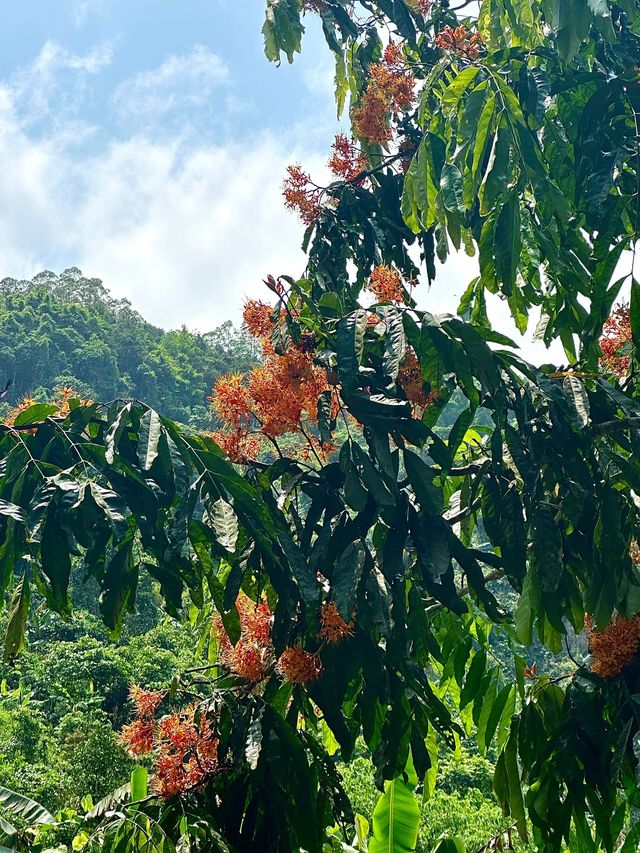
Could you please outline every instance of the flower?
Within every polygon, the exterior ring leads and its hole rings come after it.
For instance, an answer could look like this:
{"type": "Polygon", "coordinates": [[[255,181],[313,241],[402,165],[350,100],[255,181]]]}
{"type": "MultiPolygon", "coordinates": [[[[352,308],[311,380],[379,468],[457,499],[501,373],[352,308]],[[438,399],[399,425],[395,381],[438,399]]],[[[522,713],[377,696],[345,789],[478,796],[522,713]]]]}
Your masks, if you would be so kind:
{"type": "Polygon", "coordinates": [[[245,465],[258,458],[262,450],[262,442],[259,436],[253,435],[249,433],[244,429],[239,430],[219,431],[211,433],[211,437],[219,446],[231,461],[241,465],[245,465]]]}
{"type": "Polygon", "coordinates": [[[410,108],[413,103],[415,79],[412,75],[404,70],[399,49],[394,45],[387,45],[383,63],[373,64],[370,68],[370,78],[360,106],[353,111],[353,125],[358,135],[372,143],[384,145],[392,139],[393,133],[389,123],[390,116],[410,108]]]}
{"type": "Polygon", "coordinates": [[[630,364],[630,355],[632,340],[629,306],[624,303],[615,308],[612,314],[604,324],[603,333],[599,343],[602,353],[600,360],[601,367],[606,371],[620,378],[624,377],[628,373],[630,364]]]}
{"type": "Polygon", "coordinates": [[[260,340],[269,339],[275,324],[272,319],[273,307],[267,303],[257,300],[248,300],[245,304],[243,311],[243,322],[246,329],[255,337],[260,340]]]}
{"type": "Polygon", "coordinates": [[[285,206],[289,209],[297,211],[304,224],[308,226],[314,223],[322,209],[320,201],[321,191],[311,183],[310,175],[303,171],[298,164],[286,167],[288,175],[283,184],[283,194],[285,201],[285,206]]]}
{"type": "Polygon", "coordinates": [[[238,428],[244,422],[248,421],[250,417],[250,400],[248,391],[244,383],[244,375],[228,373],[216,379],[213,395],[210,399],[212,402],[214,411],[220,416],[222,420],[238,428]]]}
{"type": "Polygon", "coordinates": [[[471,34],[465,26],[459,26],[454,29],[450,26],[446,26],[437,36],[435,42],[436,46],[446,51],[467,59],[474,59],[478,57],[482,46],[482,40],[478,33],[471,34]]]}
{"type": "Polygon", "coordinates": [[[120,733],[120,741],[130,754],[135,756],[148,754],[152,752],[154,747],[154,722],[150,720],[135,719],[131,724],[125,725],[120,733]]]}
{"type": "Polygon", "coordinates": [[[262,680],[273,660],[273,649],[270,638],[272,621],[272,614],[267,602],[255,603],[242,592],[236,602],[241,628],[241,636],[234,646],[229,639],[220,616],[214,618],[212,629],[219,643],[219,662],[240,678],[252,683],[262,680]]]}
{"type": "Polygon", "coordinates": [[[142,719],[153,717],[166,693],[164,690],[158,691],[152,691],[146,690],[136,685],[132,685],[129,690],[129,696],[134,704],[136,715],[142,719]]]}
{"type": "MultiPolygon", "coordinates": [[[[333,152],[328,164],[330,170],[338,177],[347,182],[354,182],[368,166],[366,158],[344,134],[337,134],[332,147],[333,152]]],[[[356,182],[362,184],[362,178],[356,182]]]]}
{"type": "Polygon", "coordinates": [[[163,798],[168,798],[195,788],[218,770],[217,752],[219,741],[215,736],[209,721],[203,712],[197,720],[198,705],[191,705],[181,711],[164,717],[159,721],[157,729],[157,745],[159,752],[156,762],[152,782],[152,790],[163,798]]]}
{"type": "Polygon", "coordinates": [[[18,416],[23,412],[26,411],[37,403],[35,398],[28,396],[24,396],[19,399],[15,407],[10,411],[5,420],[6,425],[13,425],[18,416]]]}
{"type": "Polygon", "coordinates": [[[248,385],[256,415],[265,434],[273,438],[288,432],[300,431],[303,413],[312,421],[317,420],[317,401],[319,396],[326,388],[326,376],[323,370],[313,365],[313,355],[293,347],[283,356],[274,355],[252,371],[249,377],[248,385]]]}
{"type": "Polygon", "coordinates": [[[322,672],[322,662],[317,654],[310,653],[297,646],[286,648],[278,660],[276,668],[279,674],[288,682],[294,684],[301,684],[318,679],[322,672]]]}
{"type": "Polygon", "coordinates": [[[378,302],[389,302],[404,303],[406,299],[405,293],[401,283],[401,277],[397,271],[386,265],[382,265],[375,267],[366,286],[374,295],[378,302]]]}
{"type": "Polygon", "coordinates": [[[590,669],[597,674],[604,678],[611,678],[616,676],[635,659],[640,643],[640,616],[636,615],[629,620],[619,614],[601,631],[594,631],[592,623],[592,619],[588,616],[585,621],[587,632],[589,650],[591,654],[590,669]]]}
{"type": "Polygon", "coordinates": [[[317,638],[330,644],[337,644],[347,637],[352,636],[354,624],[353,620],[348,623],[342,618],[334,602],[327,602],[322,605],[321,612],[321,627],[317,638]]]}

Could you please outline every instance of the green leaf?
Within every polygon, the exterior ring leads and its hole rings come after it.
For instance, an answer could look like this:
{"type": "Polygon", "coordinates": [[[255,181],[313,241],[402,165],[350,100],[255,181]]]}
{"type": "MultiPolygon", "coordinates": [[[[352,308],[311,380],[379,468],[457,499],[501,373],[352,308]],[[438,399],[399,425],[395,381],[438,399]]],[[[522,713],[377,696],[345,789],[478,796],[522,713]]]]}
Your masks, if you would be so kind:
{"type": "Polygon", "coordinates": [[[381,306],[377,311],[386,326],[385,341],[385,349],[383,361],[383,372],[390,380],[395,381],[397,377],[400,364],[406,353],[406,339],[401,312],[393,306],[381,306]]]}
{"type": "Polygon", "coordinates": [[[563,387],[569,398],[575,411],[577,426],[582,429],[588,425],[590,416],[590,406],[588,396],[583,384],[578,377],[571,375],[566,375],[563,381],[563,387]]]}
{"type": "Polygon", "coordinates": [[[301,41],[304,30],[300,18],[300,11],[297,0],[267,0],[267,4],[265,22],[262,29],[265,45],[265,54],[270,61],[279,62],[281,52],[285,53],[289,62],[292,63],[296,52],[301,52],[301,41]]]}
{"type": "Polygon", "coordinates": [[[535,572],[541,583],[543,591],[555,591],[558,587],[563,570],[563,550],[562,537],[556,521],[553,510],[546,508],[539,508],[534,516],[531,527],[531,562],[535,572]]]}
{"type": "Polygon", "coordinates": [[[469,667],[465,681],[460,694],[460,710],[464,709],[467,705],[475,699],[486,671],[487,656],[485,649],[479,649],[475,654],[469,667]]]}
{"type": "Polygon", "coordinates": [[[16,417],[13,426],[20,427],[41,422],[47,418],[58,413],[58,407],[54,405],[42,403],[38,403],[31,406],[16,417]]]}
{"type": "Polygon", "coordinates": [[[142,766],[138,766],[131,772],[130,781],[131,800],[135,802],[142,800],[147,796],[148,788],[148,770],[142,766]]]}
{"type": "Polygon", "coordinates": [[[416,29],[406,4],[404,0],[393,0],[393,21],[397,28],[399,35],[406,39],[411,43],[415,43],[416,33],[416,29]]]}
{"type": "Polygon", "coordinates": [[[516,281],[516,274],[520,260],[521,244],[520,203],[515,193],[511,193],[506,201],[502,206],[497,217],[494,238],[494,253],[496,278],[502,283],[505,294],[511,295],[516,281]]]}
{"type": "Polygon", "coordinates": [[[8,501],[2,500],[0,498],[0,515],[10,517],[19,522],[24,522],[25,518],[23,509],[17,505],[8,501]]]}
{"type": "Polygon", "coordinates": [[[332,435],[331,424],[332,396],[331,390],[325,390],[318,396],[317,409],[317,418],[319,435],[321,443],[326,444],[330,443],[332,435]]]}
{"type": "Polygon", "coordinates": [[[138,457],[143,470],[148,471],[157,457],[159,440],[162,432],[162,425],[160,417],[154,410],[150,409],[143,415],[140,424],[138,446],[138,457]]]}
{"type": "Polygon", "coordinates": [[[441,837],[437,845],[433,849],[432,853],[465,853],[465,847],[463,843],[459,838],[450,836],[441,837]]]}
{"type": "Polygon", "coordinates": [[[355,603],[357,590],[365,563],[366,552],[362,542],[356,541],[349,544],[339,557],[333,572],[331,589],[332,597],[341,616],[347,623],[351,620],[355,603]]]}
{"type": "Polygon", "coordinates": [[[213,512],[211,515],[211,523],[216,534],[217,540],[225,549],[231,553],[235,552],[239,531],[237,518],[233,508],[228,502],[221,498],[213,503],[213,512]]]}
{"type": "Polygon", "coordinates": [[[9,609],[8,622],[5,634],[4,651],[4,662],[11,661],[25,648],[25,631],[29,615],[30,601],[30,588],[27,576],[25,571],[20,578],[15,588],[9,609]]]}
{"type": "Polygon", "coordinates": [[[337,353],[337,369],[345,394],[353,391],[358,385],[358,371],[362,358],[364,343],[364,338],[367,322],[366,310],[358,309],[341,320],[338,325],[336,349],[337,353]]]}
{"type": "Polygon", "coordinates": [[[55,518],[55,509],[49,508],[43,527],[41,543],[41,555],[42,569],[50,583],[48,592],[49,604],[57,613],[68,613],[70,608],[68,597],[68,589],[71,571],[71,561],[68,542],[64,531],[55,518]]]}
{"type": "Polygon", "coordinates": [[[369,843],[369,853],[411,853],[416,847],[420,822],[420,811],[412,790],[399,778],[385,784],[385,791],[378,800],[372,816],[373,836],[369,843]]]}

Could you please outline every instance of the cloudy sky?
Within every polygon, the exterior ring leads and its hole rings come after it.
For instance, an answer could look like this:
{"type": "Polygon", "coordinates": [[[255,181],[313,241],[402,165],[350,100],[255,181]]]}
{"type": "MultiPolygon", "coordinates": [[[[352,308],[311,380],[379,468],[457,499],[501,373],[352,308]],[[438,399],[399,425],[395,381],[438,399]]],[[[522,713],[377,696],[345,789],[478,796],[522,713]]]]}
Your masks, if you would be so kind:
{"type": "MultiPolygon", "coordinates": [[[[308,16],[304,53],[291,67],[268,64],[262,53],[263,0],[24,0],[5,9],[0,46],[0,277],[29,278],[41,270],[79,266],[86,275],[101,278],[114,295],[127,297],[148,320],[166,328],[184,325],[206,331],[229,318],[237,321],[244,298],[262,293],[261,279],[268,273],[301,274],[305,263],[299,248],[303,231],[296,217],[282,206],[281,184],[287,163],[300,162],[317,175],[322,172],[337,125],[332,95],[332,62],[318,28],[308,16]]],[[[474,262],[462,256],[449,260],[430,293],[418,290],[420,304],[434,311],[453,310],[474,271],[474,262]]],[[[501,328],[511,332],[504,310],[497,308],[501,328]]]]}

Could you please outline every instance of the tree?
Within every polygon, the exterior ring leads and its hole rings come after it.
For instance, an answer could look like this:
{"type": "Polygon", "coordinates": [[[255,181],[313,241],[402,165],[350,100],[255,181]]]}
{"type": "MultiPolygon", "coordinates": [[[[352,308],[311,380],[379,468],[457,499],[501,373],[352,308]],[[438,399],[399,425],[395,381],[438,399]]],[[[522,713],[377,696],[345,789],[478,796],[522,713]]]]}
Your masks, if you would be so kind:
{"type": "Polygon", "coordinates": [[[337,138],[330,162],[336,180],[323,190],[293,165],[285,182],[285,199],[304,219],[308,264],[303,276],[266,279],[276,304],[249,303],[244,321],[262,344],[264,360],[245,380],[231,375],[218,381],[214,405],[224,427],[216,439],[184,431],[142,404],[32,406],[2,431],[0,578],[12,594],[6,652],[11,658],[21,648],[32,586],[55,611],[68,612],[69,552],[78,549],[101,590],[101,612],[113,632],[134,604],[139,573],[146,570],[159,581],[168,611],[177,614],[187,598],[199,616],[216,678],[193,672],[169,691],[136,691],[137,715],[126,732],[131,751],[155,754],[153,789],[160,798],[102,829],[103,849],[123,849],[143,838],[193,849],[323,850],[331,823],[342,824],[346,844],[353,819],[331,754],[348,762],[362,735],[386,793],[375,832],[387,832],[395,794],[410,812],[410,786],[432,790],[438,739],[453,747],[463,733],[474,733],[482,754],[494,743],[497,754],[494,788],[510,826],[545,850],[634,848],[640,830],[630,822],[637,804],[640,584],[637,564],[640,411],[637,398],[638,286],[631,268],[629,369],[612,371],[598,341],[625,279],[614,279],[617,262],[637,238],[638,185],[637,72],[640,57],[635,4],[483,0],[477,20],[422,0],[268,0],[264,36],[269,59],[294,58],[303,34],[302,12],[317,14],[336,60],[338,107],[349,97],[355,139],[337,138]],[[423,266],[432,280],[436,257],[462,246],[479,254],[480,274],[468,287],[457,315],[435,316],[417,307],[412,295],[423,266]],[[568,365],[534,367],[488,319],[487,292],[505,300],[521,330],[534,306],[543,312],[538,335],[563,342],[568,365]],[[587,623],[592,659],[559,680],[539,672],[523,655],[534,635],[553,651],[587,623]],[[505,633],[515,654],[513,671],[494,662],[490,633],[505,633]],[[504,578],[518,598],[514,612],[506,612],[491,583],[504,578]],[[282,436],[296,437],[296,454],[284,454],[282,436]],[[347,436],[333,454],[339,419],[347,436]],[[450,399],[459,413],[445,429],[450,399]]]}

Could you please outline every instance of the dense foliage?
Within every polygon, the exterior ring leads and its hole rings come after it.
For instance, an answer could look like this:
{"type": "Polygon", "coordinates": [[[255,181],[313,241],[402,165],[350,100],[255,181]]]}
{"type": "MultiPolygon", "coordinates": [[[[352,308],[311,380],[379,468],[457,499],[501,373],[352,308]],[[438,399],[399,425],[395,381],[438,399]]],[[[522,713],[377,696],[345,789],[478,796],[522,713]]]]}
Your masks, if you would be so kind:
{"type": "Polygon", "coordinates": [[[193,333],[184,328],[167,332],[146,322],[126,300],[115,300],[99,280],[84,278],[78,269],[68,269],[59,276],[46,271],[30,281],[3,280],[0,284],[0,382],[13,384],[3,402],[14,404],[23,396],[47,401],[60,387],[73,387],[85,398],[106,400],[118,397],[144,399],[177,421],[205,428],[210,422],[207,400],[216,377],[223,372],[249,369],[257,356],[250,340],[227,323],[206,334],[193,333]]]}
{"type": "MultiPolygon", "coordinates": [[[[90,849],[322,851],[365,847],[366,825],[352,810],[339,770],[365,745],[381,795],[371,816],[370,851],[411,851],[418,843],[421,816],[416,797],[433,795],[439,754],[472,736],[481,755],[495,754],[494,792],[505,814],[492,846],[505,845],[513,832],[540,850],[633,850],[637,846],[640,760],[640,617],[637,344],[640,340],[640,293],[630,253],[628,275],[615,273],[625,250],[636,246],[639,198],[638,69],[640,54],[636,5],[576,0],[482,0],[477,20],[442,3],[419,0],[268,0],[264,33],[268,57],[293,59],[303,37],[302,13],[318,14],[336,65],[338,108],[349,98],[354,140],[337,137],[329,165],[337,180],[322,189],[296,164],[285,179],[285,202],[303,218],[308,264],[303,276],[266,279],[276,304],[249,303],[244,320],[261,345],[263,360],[247,377],[227,376],[217,382],[215,407],[223,427],[215,436],[191,433],[140,403],[37,405],[20,412],[0,436],[0,585],[11,594],[5,653],[11,660],[22,650],[33,597],[69,615],[72,553],[100,588],[100,613],[116,636],[146,574],[158,581],[167,612],[177,616],[188,606],[209,662],[164,690],[134,689],[135,715],[122,734],[129,751],[151,761],[151,797],[143,773],[132,776],[130,807],[106,812],[106,820],[75,843],[90,849]],[[434,279],[435,260],[462,246],[479,257],[479,276],[470,283],[456,315],[435,316],[422,308],[419,278],[434,279]],[[540,338],[562,341],[568,364],[534,366],[488,319],[492,298],[505,300],[520,330],[536,310],[540,338]],[[586,628],[592,658],[553,676],[525,650],[534,638],[553,653],[586,628]],[[605,325],[624,281],[631,286],[631,306],[605,325]],[[513,652],[511,667],[494,657],[493,636],[513,652]]],[[[451,838],[439,850],[461,849],[451,838]]]]}

